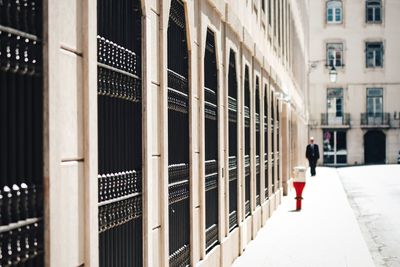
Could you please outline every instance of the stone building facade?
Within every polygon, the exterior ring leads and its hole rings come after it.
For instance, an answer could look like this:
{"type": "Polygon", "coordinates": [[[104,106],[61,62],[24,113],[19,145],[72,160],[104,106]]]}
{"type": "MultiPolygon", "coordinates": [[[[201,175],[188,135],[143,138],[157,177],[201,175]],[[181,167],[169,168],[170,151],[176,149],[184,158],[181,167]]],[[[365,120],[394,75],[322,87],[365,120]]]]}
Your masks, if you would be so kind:
{"type": "Polygon", "coordinates": [[[320,162],[326,165],[346,165],[380,163],[396,163],[400,147],[399,111],[400,107],[400,82],[398,72],[400,56],[398,48],[400,42],[398,25],[399,23],[400,5],[398,1],[392,0],[329,1],[328,0],[310,1],[310,11],[313,15],[310,19],[310,51],[314,51],[310,57],[310,96],[308,100],[310,104],[310,134],[315,136],[317,143],[322,144],[324,157],[320,162]],[[338,74],[336,83],[330,82],[328,77],[331,64],[335,65],[338,74]]]}
{"type": "MultiPolygon", "coordinates": [[[[38,23],[37,30],[29,33],[9,16],[1,22],[1,38],[16,36],[41,45],[41,74],[42,95],[41,102],[43,144],[39,162],[44,186],[39,182],[33,198],[43,204],[36,218],[17,218],[13,223],[1,225],[2,247],[11,246],[5,261],[25,258],[37,265],[52,266],[229,266],[242,252],[272,214],[290,188],[293,166],[304,165],[304,147],[308,134],[307,122],[308,22],[308,2],[291,0],[132,0],[108,1],[104,0],[42,1],[28,0],[30,9],[0,6],[2,11],[15,12],[17,17],[30,15],[38,23]],[[44,235],[26,243],[36,245],[27,251],[14,248],[15,240],[22,240],[23,233],[33,223],[40,226],[44,235]]],[[[8,186],[15,189],[1,204],[13,210],[19,208],[12,204],[20,187],[16,182],[8,186]]],[[[12,43],[7,43],[3,49],[19,53],[12,43]]]]}

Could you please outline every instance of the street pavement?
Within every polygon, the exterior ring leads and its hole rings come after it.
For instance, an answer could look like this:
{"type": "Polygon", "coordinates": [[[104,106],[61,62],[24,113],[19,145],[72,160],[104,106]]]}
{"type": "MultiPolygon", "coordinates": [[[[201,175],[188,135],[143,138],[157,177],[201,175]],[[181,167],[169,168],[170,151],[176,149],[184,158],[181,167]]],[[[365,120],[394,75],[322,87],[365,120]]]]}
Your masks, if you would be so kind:
{"type": "Polygon", "coordinates": [[[400,266],[400,218],[399,214],[400,210],[400,165],[376,165],[374,166],[369,166],[342,168],[338,169],[338,172],[348,196],[351,205],[355,213],[371,253],[376,266],[385,266],[396,267],[400,266]]]}
{"type": "Polygon", "coordinates": [[[356,267],[366,267],[375,266],[353,211],[348,201],[336,169],[317,167],[317,175],[313,177],[308,177],[303,194],[304,199],[301,212],[295,212],[294,190],[291,191],[288,197],[284,197],[282,203],[265,225],[258,233],[255,239],[248,244],[243,255],[236,259],[232,266],[237,267],[281,267],[285,266],[296,267],[339,267],[343,266],[356,267]]]}

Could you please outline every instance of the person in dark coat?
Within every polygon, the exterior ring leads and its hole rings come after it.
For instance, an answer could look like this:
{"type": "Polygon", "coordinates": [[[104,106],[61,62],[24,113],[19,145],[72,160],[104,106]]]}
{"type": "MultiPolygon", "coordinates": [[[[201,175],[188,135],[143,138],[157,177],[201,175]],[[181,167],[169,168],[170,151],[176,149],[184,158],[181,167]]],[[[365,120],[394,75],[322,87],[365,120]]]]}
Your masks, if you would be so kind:
{"type": "Polygon", "coordinates": [[[310,137],[310,144],[307,145],[306,152],[306,158],[308,159],[311,170],[311,176],[315,176],[316,174],[316,165],[318,160],[320,156],[319,153],[319,149],[317,144],[314,144],[314,137],[310,137]]]}

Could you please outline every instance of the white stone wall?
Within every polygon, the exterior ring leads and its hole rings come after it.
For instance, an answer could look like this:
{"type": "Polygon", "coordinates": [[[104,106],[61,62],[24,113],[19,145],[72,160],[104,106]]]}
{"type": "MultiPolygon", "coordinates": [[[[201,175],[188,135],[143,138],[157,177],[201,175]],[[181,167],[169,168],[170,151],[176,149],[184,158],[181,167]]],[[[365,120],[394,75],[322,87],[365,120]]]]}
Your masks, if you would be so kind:
{"type": "MultiPolygon", "coordinates": [[[[304,163],[303,146],[307,139],[305,90],[307,81],[306,72],[293,75],[293,68],[307,70],[308,55],[306,41],[307,31],[304,27],[307,21],[304,4],[293,0],[281,0],[288,8],[281,10],[281,26],[282,41],[280,46],[272,31],[275,19],[268,25],[268,3],[264,14],[261,10],[261,1],[185,0],[189,55],[190,77],[190,169],[191,241],[191,262],[193,266],[229,266],[242,251],[280,203],[282,194],[282,186],[288,186],[292,167],[304,163]],[[244,220],[244,138],[242,133],[238,135],[239,152],[238,159],[239,185],[238,208],[240,227],[229,233],[228,226],[228,192],[227,93],[228,77],[227,70],[230,49],[235,50],[239,93],[239,125],[243,126],[243,80],[245,63],[250,67],[252,105],[254,109],[255,76],[259,76],[261,97],[260,118],[264,115],[264,94],[278,98],[280,93],[287,95],[290,102],[281,103],[284,114],[281,121],[281,148],[281,169],[274,168],[280,176],[280,184],[274,194],[270,189],[270,199],[265,202],[261,193],[262,207],[255,208],[255,157],[252,155],[252,215],[244,220]],[[219,87],[219,139],[220,173],[219,182],[219,238],[220,244],[207,254],[205,250],[204,172],[203,61],[207,27],[214,31],[216,40],[219,87]],[[268,92],[264,91],[264,84],[268,84],[268,92]],[[291,128],[296,123],[296,132],[291,128]]],[[[45,157],[45,182],[46,266],[98,266],[97,185],[97,103],[96,0],[44,1],[45,36],[44,43],[45,73],[45,157]]],[[[167,128],[167,31],[170,0],[142,0],[143,60],[143,222],[144,266],[168,266],[168,180],[167,161],[168,157],[167,128]]],[[[264,162],[261,161],[261,188],[264,187],[264,162]]],[[[264,152],[264,136],[261,128],[261,156],[264,152]]],[[[255,151],[255,139],[253,135],[251,149],[255,151]]],[[[272,141],[276,142],[276,134],[274,140],[269,138],[269,150],[272,141]]],[[[252,114],[251,120],[254,134],[254,119],[252,114]]]]}
{"type": "MultiPolygon", "coordinates": [[[[383,0],[382,24],[374,24],[366,23],[365,16],[365,1],[357,0],[358,1],[343,0],[343,23],[336,25],[327,25],[325,16],[326,12],[325,8],[326,0],[312,0],[310,4],[310,51],[310,66],[313,62],[316,67],[311,69],[309,74],[310,80],[309,92],[310,110],[310,134],[315,135],[317,143],[322,144],[321,113],[327,112],[327,88],[339,87],[343,88],[344,112],[351,115],[351,125],[347,132],[348,164],[364,164],[364,145],[363,136],[367,130],[360,127],[361,113],[366,113],[366,87],[383,87],[383,112],[389,112],[392,118],[395,111],[398,113],[400,109],[400,79],[398,73],[400,62],[400,30],[398,26],[400,22],[400,2],[396,0],[383,0]],[[343,42],[344,48],[343,58],[345,66],[337,69],[338,73],[338,79],[336,83],[330,83],[328,74],[329,70],[325,65],[326,53],[326,46],[327,42],[343,42]],[[384,68],[366,69],[365,56],[365,42],[374,40],[383,41],[384,45],[384,68]]],[[[386,162],[395,164],[400,145],[400,128],[381,128],[386,135],[386,162]]]]}

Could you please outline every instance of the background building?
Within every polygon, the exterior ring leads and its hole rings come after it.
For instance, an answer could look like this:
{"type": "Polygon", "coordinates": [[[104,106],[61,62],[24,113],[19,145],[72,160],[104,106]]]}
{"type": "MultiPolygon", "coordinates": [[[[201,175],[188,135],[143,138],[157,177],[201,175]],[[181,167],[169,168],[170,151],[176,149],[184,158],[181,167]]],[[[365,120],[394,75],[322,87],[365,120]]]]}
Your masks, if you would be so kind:
{"type": "Polygon", "coordinates": [[[400,30],[398,26],[400,22],[400,2],[395,0],[359,0],[355,1],[339,0],[319,0],[310,2],[310,39],[310,92],[308,100],[310,104],[310,134],[315,136],[317,143],[322,144],[323,150],[323,165],[336,165],[382,163],[395,163],[400,147],[400,131],[399,127],[400,117],[400,79],[398,73],[400,65],[400,53],[398,48],[400,44],[400,30]],[[328,73],[333,64],[338,72],[336,84],[329,82],[328,73]]]}
{"type": "Polygon", "coordinates": [[[1,125],[7,125],[1,136],[0,197],[1,215],[0,219],[1,267],[22,262],[30,266],[210,266],[229,266],[272,214],[289,188],[292,167],[304,163],[304,146],[307,141],[306,100],[308,57],[308,9],[306,1],[272,0],[268,1],[180,0],[82,0],[70,1],[27,0],[0,2],[1,125]]]}

